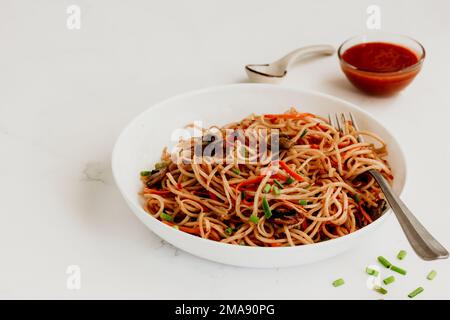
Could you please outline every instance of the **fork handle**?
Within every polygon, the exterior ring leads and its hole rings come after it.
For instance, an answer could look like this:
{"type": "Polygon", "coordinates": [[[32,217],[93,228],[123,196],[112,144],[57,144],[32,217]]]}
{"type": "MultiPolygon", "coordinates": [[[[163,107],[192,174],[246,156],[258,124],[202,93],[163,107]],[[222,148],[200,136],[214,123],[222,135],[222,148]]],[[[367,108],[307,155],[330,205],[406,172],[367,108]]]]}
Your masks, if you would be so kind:
{"type": "Polygon", "coordinates": [[[418,256],[424,260],[446,259],[449,255],[448,251],[434,238],[416,218],[399,197],[393,193],[389,185],[380,172],[372,169],[369,172],[374,178],[380,186],[385,196],[387,201],[395,214],[410,244],[418,256]]]}

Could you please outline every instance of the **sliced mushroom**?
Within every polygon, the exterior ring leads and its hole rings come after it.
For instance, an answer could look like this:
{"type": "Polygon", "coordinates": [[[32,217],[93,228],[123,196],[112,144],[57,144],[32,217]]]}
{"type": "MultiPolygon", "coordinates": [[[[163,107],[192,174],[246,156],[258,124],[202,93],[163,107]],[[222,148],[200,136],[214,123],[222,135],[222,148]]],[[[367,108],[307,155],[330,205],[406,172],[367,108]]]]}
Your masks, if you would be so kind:
{"type": "Polygon", "coordinates": [[[151,173],[147,181],[146,182],[146,186],[150,188],[161,181],[165,176],[168,170],[168,167],[165,167],[165,168],[157,170],[156,169],[151,171],[151,173]]]}
{"type": "Polygon", "coordinates": [[[293,209],[289,209],[279,208],[280,209],[276,209],[272,210],[272,215],[270,219],[272,219],[275,224],[287,225],[291,225],[295,224],[299,222],[301,218],[297,211],[293,209]]]}
{"type": "Polygon", "coordinates": [[[279,139],[279,144],[281,149],[290,149],[294,144],[293,140],[292,142],[289,136],[284,134],[280,134],[279,139]]]}
{"type": "Polygon", "coordinates": [[[378,219],[385,212],[387,208],[387,204],[386,200],[382,199],[378,199],[380,200],[377,200],[377,206],[374,206],[366,208],[366,212],[370,215],[370,217],[374,220],[378,219]]]}

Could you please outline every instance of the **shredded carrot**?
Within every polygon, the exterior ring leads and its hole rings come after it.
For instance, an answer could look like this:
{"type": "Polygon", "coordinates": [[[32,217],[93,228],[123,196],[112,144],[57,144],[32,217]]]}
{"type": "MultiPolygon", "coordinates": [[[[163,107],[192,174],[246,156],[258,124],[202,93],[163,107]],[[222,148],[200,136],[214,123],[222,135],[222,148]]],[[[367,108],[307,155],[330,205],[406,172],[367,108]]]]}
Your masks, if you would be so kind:
{"type": "Polygon", "coordinates": [[[347,141],[339,143],[338,146],[339,148],[343,148],[349,145],[350,145],[350,141],[348,139],[347,141]]]}
{"type": "Polygon", "coordinates": [[[310,113],[298,113],[296,114],[268,114],[264,115],[265,118],[270,119],[303,119],[303,118],[311,116],[314,117],[314,115],[310,113]]]}
{"type": "Polygon", "coordinates": [[[362,214],[366,220],[370,223],[374,222],[373,221],[367,213],[363,208],[361,204],[359,204],[359,208],[362,214]]]}
{"type": "Polygon", "coordinates": [[[299,181],[301,182],[305,180],[298,174],[291,169],[289,167],[285,162],[281,161],[279,161],[280,166],[291,176],[298,181],[299,181]]]}
{"type": "Polygon", "coordinates": [[[163,195],[167,195],[171,193],[170,191],[166,190],[160,190],[145,188],[143,191],[144,194],[150,194],[163,195]]]}
{"type": "Polygon", "coordinates": [[[249,179],[241,182],[236,186],[236,191],[239,191],[240,188],[244,186],[255,184],[261,182],[264,178],[266,176],[262,175],[261,175],[254,178],[249,179]]]}
{"type": "Polygon", "coordinates": [[[283,245],[280,243],[276,242],[274,243],[270,243],[270,246],[273,247],[280,247],[283,245]]]}

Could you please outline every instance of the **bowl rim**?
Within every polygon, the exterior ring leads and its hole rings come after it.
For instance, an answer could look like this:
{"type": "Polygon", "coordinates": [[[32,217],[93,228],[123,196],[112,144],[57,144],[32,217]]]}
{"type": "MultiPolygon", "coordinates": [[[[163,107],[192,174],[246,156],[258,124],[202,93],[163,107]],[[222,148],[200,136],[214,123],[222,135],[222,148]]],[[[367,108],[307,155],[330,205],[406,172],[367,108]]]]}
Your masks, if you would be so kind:
{"type": "MultiPolygon", "coordinates": [[[[425,60],[426,55],[426,51],[424,47],[420,42],[413,38],[405,35],[401,34],[382,32],[378,32],[377,34],[382,35],[389,35],[407,39],[417,44],[422,51],[416,63],[403,69],[397,71],[389,72],[378,72],[363,70],[349,63],[342,58],[342,50],[345,44],[353,40],[367,36],[375,34],[376,33],[364,33],[353,36],[347,39],[341,43],[337,50],[337,55],[340,62],[342,66],[347,67],[353,70],[364,74],[378,76],[392,76],[405,74],[420,68],[425,60]]],[[[380,40],[379,42],[383,42],[392,44],[399,45],[394,42],[380,40]]],[[[354,45],[357,45],[365,42],[359,42],[354,45]]],[[[408,48],[408,46],[400,45],[408,48]]],[[[375,41],[367,41],[370,42],[377,42],[375,41]]]]}
{"type": "MultiPolygon", "coordinates": [[[[209,246],[225,249],[235,248],[234,250],[269,252],[280,252],[308,250],[315,248],[320,248],[332,246],[344,241],[349,241],[373,230],[384,223],[392,214],[390,207],[382,216],[367,226],[341,237],[313,244],[283,247],[263,247],[243,246],[225,243],[202,238],[178,230],[161,222],[147,213],[142,207],[137,205],[133,200],[128,197],[124,187],[120,184],[117,170],[117,160],[121,141],[136,123],[149,112],[152,112],[170,102],[205,93],[215,91],[244,88],[249,87],[271,90],[275,89],[280,90],[293,91],[302,94],[308,94],[317,96],[345,104],[357,110],[382,127],[393,139],[398,148],[398,155],[403,166],[404,174],[404,180],[399,190],[399,196],[401,195],[406,184],[408,173],[405,154],[400,144],[392,133],[371,114],[360,107],[346,100],[324,93],[315,90],[276,86],[270,84],[250,83],[240,83],[236,84],[230,84],[208,87],[179,94],[156,103],[140,113],[131,120],[122,130],[117,138],[112,151],[111,162],[111,166],[114,180],[116,185],[127,204],[133,208],[133,213],[140,219],[135,210],[139,211],[143,217],[147,217],[160,224],[161,228],[165,229],[176,237],[181,237],[186,241],[194,241],[209,246]]],[[[149,229],[160,237],[160,235],[150,228],[149,229]]]]}

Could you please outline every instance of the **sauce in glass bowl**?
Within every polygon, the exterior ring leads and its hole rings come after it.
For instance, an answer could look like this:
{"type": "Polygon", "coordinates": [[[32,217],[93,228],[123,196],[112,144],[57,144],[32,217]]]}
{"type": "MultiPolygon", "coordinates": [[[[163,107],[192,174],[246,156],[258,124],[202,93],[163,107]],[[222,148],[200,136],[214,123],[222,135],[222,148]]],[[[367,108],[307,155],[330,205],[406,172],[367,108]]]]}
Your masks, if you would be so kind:
{"type": "MultiPolygon", "coordinates": [[[[425,55],[425,51],[419,42],[415,42],[416,46],[406,44],[404,39],[398,43],[383,41],[377,41],[359,42],[355,38],[349,40],[340,46],[338,53],[343,72],[353,85],[365,92],[375,95],[391,95],[405,88],[415,77],[420,71],[425,55]],[[348,44],[350,40],[355,40],[353,44],[348,44]]],[[[414,40],[404,37],[407,40],[413,42],[414,40]]]]}

